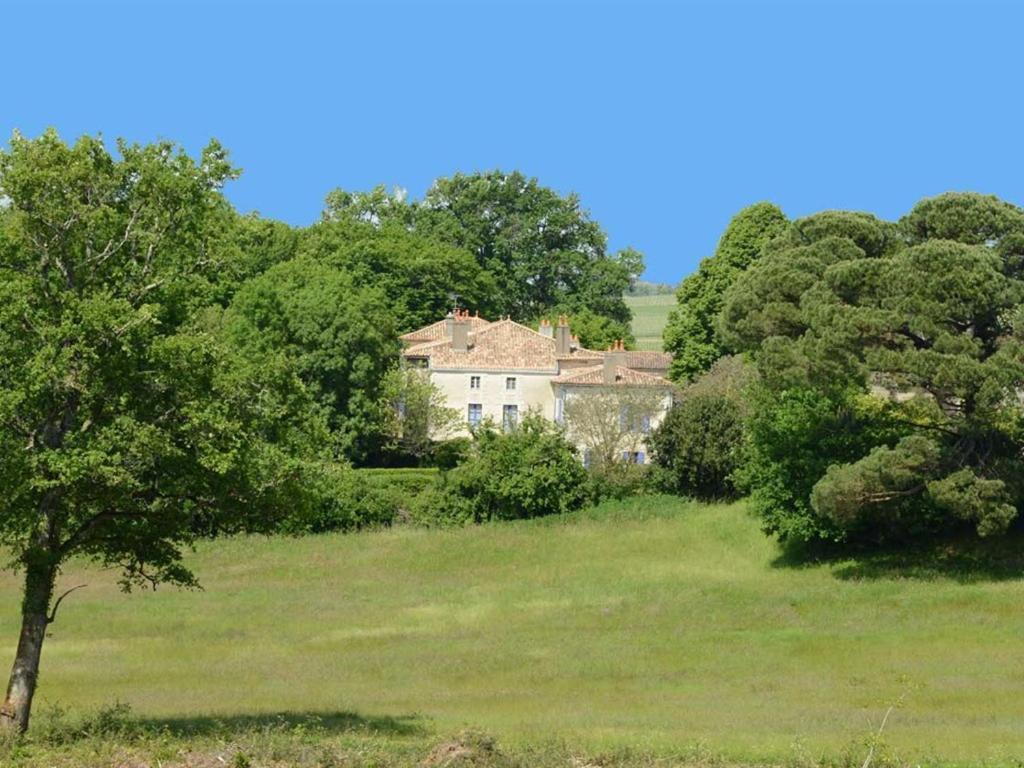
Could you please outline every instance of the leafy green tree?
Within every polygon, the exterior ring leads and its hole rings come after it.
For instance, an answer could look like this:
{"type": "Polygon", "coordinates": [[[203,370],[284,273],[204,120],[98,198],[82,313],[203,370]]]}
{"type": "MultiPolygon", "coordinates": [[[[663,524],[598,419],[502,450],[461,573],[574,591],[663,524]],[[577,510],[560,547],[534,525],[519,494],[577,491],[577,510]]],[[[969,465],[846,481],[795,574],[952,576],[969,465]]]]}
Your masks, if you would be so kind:
{"type": "Polygon", "coordinates": [[[581,206],[576,195],[563,196],[518,172],[506,173],[498,170],[484,173],[460,174],[437,180],[416,208],[416,229],[468,250],[497,281],[499,302],[497,311],[522,321],[540,316],[556,307],[585,308],[620,322],[628,322],[632,315],[621,297],[642,270],[642,256],[632,249],[609,255],[606,234],[581,206]]]}
{"type": "Polygon", "coordinates": [[[659,468],[656,474],[657,485],[673,493],[704,498],[719,498],[731,496],[736,492],[735,474],[740,465],[747,421],[751,414],[751,393],[756,383],[756,371],[739,356],[726,356],[715,362],[710,369],[684,388],[674,406],[648,440],[654,462],[659,468]]]}
{"type": "Polygon", "coordinates": [[[242,287],[228,310],[228,327],[233,343],[248,354],[283,355],[318,401],[335,436],[337,453],[353,462],[361,462],[378,450],[382,435],[379,402],[384,374],[398,362],[399,348],[391,309],[382,291],[362,285],[354,275],[310,259],[300,258],[277,265],[242,287]]]}
{"type": "Polygon", "coordinates": [[[703,395],[684,399],[671,409],[664,420],[650,437],[649,443],[655,463],[660,468],[659,479],[664,487],[673,493],[701,498],[719,498],[731,496],[735,490],[731,476],[736,469],[743,435],[743,427],[740,407],[732,400],[723,396],[703,395]]]}
{"type": "Polygon", "coordinates": [[[744,423],[745,437],[740,464],[733,472],[732,479],[738,490],[748,493],[765,530],[783,541],[842,541],[848,533],[831,517],[818,514],[810,501],[815,485],[832,464],[855,461],[876,446],[896,440],[905,433],[889,417],[885,401],[851,390],[822,391],[817,389],[792,387],[779,390],[765,386],[754,387],[750,394],[749,414],[744,423]]]}
{"type": "Polygon", "coordinates": [[[926,199],[917,204],[911,212],[900,221],[900,226],[911,244],[937,239],[953,240],[969,245],[985,245],[1003,241],[1012,236],[1024,234],[1024,212],[1018,207],[992,196],[987,196],[974,193],[949,193],[926,199]]]}
{"type": "MultiPolygon", "coordinates": [[[[745,273],[728,292],[722,317],[723,336],[755,356],[765,385],[773,392],[766,409],[782,418],[787,391],[811,390],[834,402],[838,392],[859,392],[884,405],[865,428],[865,422],[830,425],[849,450],[817,446],[834,464],[805,474],[816,483],[795,492],[823,527],[860,537],[889,537],[969,523],[983,536],[1004,531],[1022,503],[1024,439],[1020,392],[1024,390],[1024,282],[1020,281],[1016,245],[1024,212],[991,199],[968,195],[949,195],[921,202],[897,228],[864,215],[828,213],[794,224],[785,241],[745,273]],[[894,233],[914,233],[901,241],[894,233]]],[[[781,435],[755,431],[754,442],[776,462],[787,462],[770,443],[781,435]]],[[[792,440],[804,446],[814,423],[829,424],[821,418],[794,425],[792,440]]],[[[771,529],[785,531],[772,517],[787,514],[778,506],[765,516],[771,529]]]]}
{"type": "Polygon", "coordinates": [[[213,142],[196,162],[169,143],[140,146],[118,142],[119,156],[112,156],[99,138],[83,137],[70,147],[51,130],[33,141],[16,134],[0,158],[0,366],[0,538],[10,563],[24,576],[21,633],[0,718],[0,726],[19,731],[28,726],[45,634],[67,592],[55,599],[55,584],[63,563],[81,556],[121,570],[125,587],[166,582],[192,586],[196,579],[181,562],[181,549],[200,537],[223,532],[267,529],[286,505],[300,506],[307,497],[300,459],[324,433],[297,378],[273,361],[239,357],[217,334],[216,310],[201,322],[186,323],[192,280],[213,268],[207,255],[224,206],[220,188],[234,173],[221,146],[213,142]]]}
{"type": "Polygon", "coordinates": [[[670,394],[659,388],[610,386],[589,387],[583,392],[570,392],[565,398],[564,415],[567,434],[573,442],[589,453],[591,464],[597,469],[622,461],[622,453],[640,451],[646,440],[650,426],[664,410],[670,394]]]}
{"type": "Polygon", "coordinates": [[[300,253],[331,267],[346,271],[361,285],[372,285],[384,294],[396,329],[403,332],[434,322],[450,311],[456,298],[461,306],[470,306],[486,315],[495,311],[499,303],[497,287],[493,279],[467,251],[429,238],[390,222],[377,225],[342,218],[318,223],[303,233],[300,253]]]}
{"type": "Polygon", "coordinates": [[[379,185],[368,192],[354,192],[338,189],[332,191],[326,196],[323,220],[327,222],[337,222],[360,223],[376,226],[397,223],[400,227],[411,228],[415,221],[415,210],[405,190],[396,187],[390,193],[384,185],[379,185]]]}
{"type": "Polygon", "coordinates": [[[697,272],[683,280],[676,293],[678,306],[671,312],[664,333],[664,349],[674,355],[669,377],[677,381],[688,381],[709,369],[714,362],[729,351],[716,334],[716,320],[721,310],[724,294],[740,274],[759,258],[766,245],[786,229],[787,219],[780,209],[771,203],[761,202],[744,209],[735,216],[722,236],[714,255],[702,261],[697,272]]]}
{"type": "Polygon", "coordinates": [[[466,424],[463,415],[455,409],[448,407],[446,395],[431,381],[425,370],[406,366],[398,366],[389,371],[382,380],[380,404],[382,408],[386,448],[421,461],[431,454],[436,444],[454,436],[466,424]]]}

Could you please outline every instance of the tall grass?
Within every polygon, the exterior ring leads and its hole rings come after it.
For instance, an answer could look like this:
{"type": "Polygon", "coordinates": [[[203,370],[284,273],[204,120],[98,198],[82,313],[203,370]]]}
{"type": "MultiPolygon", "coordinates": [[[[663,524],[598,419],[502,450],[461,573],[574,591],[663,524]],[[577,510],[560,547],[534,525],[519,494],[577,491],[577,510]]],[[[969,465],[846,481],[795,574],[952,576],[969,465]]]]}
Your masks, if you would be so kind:
{"type": "MultiPolygon", "coordinates": [[[[126,702],[143,721],[175,729],[212,722],[302,722],[305,717],[369,728],[372,738],[432,740],[471,726],[495,735],[512,752],[555,741],[587,753],[677,754],[702,748],[721,759],[748,761],[840,760],[857,754],[889,706],[900,701],[886,725],[885,742],[903,760],[1007,763],[1024,752],[1024,609],[1024,583],[1016,566],[972,579],[938,569],[874,567],[865,559],[793,564],[759,530],[744,504],[702,505],[656,496],[608,504],[564,518],[448,530],[401,529],[303,538],[244,538],[204,544],[190,559],[206,591],[122,595],[113,574],[74,564],[61,581],[90,584],[68,599],[45,647],[39,708],[56,705],[84,713],[114,701],[126,702]]],[[[17,634],[18,582],[9,575],[0,580],[0,633],[12,653],[17,634]]]]}

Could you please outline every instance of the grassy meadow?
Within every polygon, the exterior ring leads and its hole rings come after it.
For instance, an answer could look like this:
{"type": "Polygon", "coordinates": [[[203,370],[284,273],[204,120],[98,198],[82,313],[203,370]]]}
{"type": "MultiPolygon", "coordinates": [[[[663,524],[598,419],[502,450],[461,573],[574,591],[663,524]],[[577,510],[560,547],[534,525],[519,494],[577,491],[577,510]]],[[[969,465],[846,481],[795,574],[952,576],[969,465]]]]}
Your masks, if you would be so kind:
{"type": "MultiPolygon", "coordinates": [[[[84,713],[118,700],[130,705],[135,715],[170,732],[202,733],[210,723],[304,722],[311,717],[340,739],[371,732],[375,749],[407,750],[472,726],[516,749],[553,742],[592,754],[627,749],[650,755],[713,755],[715,760],[813,765],[823,760],[861,764],[868,739],[891,704],[895,706],[884,731],[885,755],[919,762],[1009,764],[1024,751],[1024,586],[1014,560],[997,570],[947,569],[926,558],[910,569],[878,559],[790,565],[741,503],[718,507],[653,496],[608,504],[568,518],[450,530],[407,529],[301,538],[241,538],[204,544],[189,558],[205,589],[121,595],[114,574],[77,566],[62,575],[61,585],[89,584],[68,598],[46,644],[36,712],[59,706],[84,713]]],[[[11,653],[17,638],[18,582],[9,574],[0,581],[0,635],[11,653]]]]}
{"type": "Polygon", "coordinates": [[[667,322],[668,316],[676,303],[674,294],[646,296],[626,296],[625,300],[633,314],[631,329],[637,342],[637,348],[643,350],[662,350],[662,332],[667,322]]]}

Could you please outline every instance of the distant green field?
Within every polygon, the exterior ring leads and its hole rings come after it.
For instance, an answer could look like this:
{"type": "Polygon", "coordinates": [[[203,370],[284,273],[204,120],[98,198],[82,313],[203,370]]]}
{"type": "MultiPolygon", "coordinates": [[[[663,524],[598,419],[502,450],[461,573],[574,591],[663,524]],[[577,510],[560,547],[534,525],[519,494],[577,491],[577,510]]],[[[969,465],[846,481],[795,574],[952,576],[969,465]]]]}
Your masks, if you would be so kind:
{"type": "Polygon", "coordinates": [[[633,313],[633,319],[631,327],[639,349],[652,350],[662,350],[662,332],[667,322],[669,313],[674,307],[676,303],[675,296],[671,294],[662,295],[625,297],[625,301],[633,313]]]}
{"type": "MultiPolygon", "coordinates": [[[[168,724],[317,713],[330,723],[379,723],[385,732],[447,735],[468,726],[481,727],[509,746],[558,742],[586,751],[634,749],[811,766],[828,757],[860,766],[867,740],[890,705],[896,704],[884,734],[888,754],[907,761],[1009,764],[1024,752],[1024,582],[1015,574],[969,580],[872,568],[855,560],[798,567],[786,565],[744,505],[706,506],[657,497],[608,504],[570,518],[449,530],[405,529],[303,538],[244,538],[203,544],[190,559],[206,591],[122,595],[112,573],[71,566],[59,585],[90,584],[67,600],[45,647],[38,712],[58,702],[78,712],[120,699],[141,715],[168,724]]],[[[17,638],[18,582],[6,575],[0,581],[0,634],[11,653],[17,638]]]]}

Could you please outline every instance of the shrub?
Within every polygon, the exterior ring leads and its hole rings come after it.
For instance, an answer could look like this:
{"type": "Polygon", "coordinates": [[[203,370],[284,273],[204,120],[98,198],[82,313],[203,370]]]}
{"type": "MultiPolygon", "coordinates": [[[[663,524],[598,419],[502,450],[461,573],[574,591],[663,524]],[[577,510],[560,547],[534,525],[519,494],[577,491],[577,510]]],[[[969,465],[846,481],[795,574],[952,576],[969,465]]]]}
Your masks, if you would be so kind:
{"type": "Polygon", "coordinates": [[[674,406],[648,440],[655,461],[659,469],[658,480],[664,489],[674,493],[702,498],[718,498],[731,496],[736,492],[732,476],[739,463],[739,453],[743,437],[743,423],[740,407],[733,399],[719,395],[700,395],[686,399],[674,406]]]}
{"type": "Polygon", "coordinates": [[[434,489],[417,501],[415,517],[422,522],[450,522],[461,523],[505,519],[521,519],[568,512],[585,503],[587,475],[572,446],[557,427],[536,414],[527,414],[519,426],[509,433],[501,433],[488,426],[477,432],[470,454],[463,464],[442,476],[434,489]]]}
{"type": "Polygon", "coordinates": [[[391,524],[399,513],[399,500],[402,495],[371,481],[361,471],[342,466],[323,467],[312,479],[317,502],[299,510],[285,519],[281,527],[282,532],[293,534],[323,533],[330,531],[349,531],[364,528],[391,524]]]}
{"type": "Polygon", "coordinates": [[[467,437],[457,437],[435,444],[431,453],[431,460],[433,465],[442,470],[449,470],[454,468],[469,456],[472,446],[472,440],[467,437]]]}
{"type": "Polygon", "coordinates": [[[633,496],[644,495],[652,490],[651,482],[652,476],[649,465],[639,465],[620,461],[594,467],[589,470],[587,482],[587,498],[590,503],[597,504],[609,499],[620,500],[633,496]]]}

